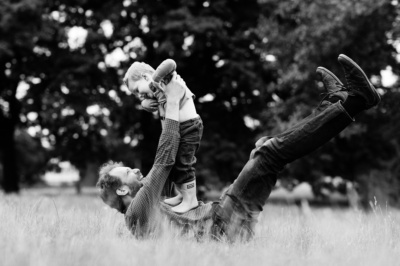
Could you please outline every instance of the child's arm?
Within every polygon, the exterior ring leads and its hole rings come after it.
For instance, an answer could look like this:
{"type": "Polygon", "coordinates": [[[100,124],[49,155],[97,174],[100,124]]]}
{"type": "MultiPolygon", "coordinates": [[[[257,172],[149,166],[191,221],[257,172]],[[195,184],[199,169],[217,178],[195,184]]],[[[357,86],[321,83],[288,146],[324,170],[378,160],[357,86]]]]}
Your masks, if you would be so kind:
{"type": "Polygon", "coordinates": [[[153,92],[154,98],[156,98],[159,104],[163,104],[166,102],[166,98],[164,92],[162,88],[162,86],[165,86],[165,84],[161,84],[154,81],[151,81],[149,87],[150,85],[150,88],[153,92]]]}

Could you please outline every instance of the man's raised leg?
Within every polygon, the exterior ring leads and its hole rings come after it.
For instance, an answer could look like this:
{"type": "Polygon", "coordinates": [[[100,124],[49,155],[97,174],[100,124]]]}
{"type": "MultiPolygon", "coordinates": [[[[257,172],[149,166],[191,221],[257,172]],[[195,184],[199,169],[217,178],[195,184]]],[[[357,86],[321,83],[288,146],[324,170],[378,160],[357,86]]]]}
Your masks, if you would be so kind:
{"type": "Polygon", "coordinates": [[[289,130],[287,134],[280,135],[269,140],[256,150],[253,159],[249,160],[216,209],[214,220],[214,234],[223,235],[231,241],[238,237],[247,239],[252,236],[258,215],[262,210],[276,181],[277,174],[282,170],[285,165],[317,149],[338,134],[352,122],[354,115],[379,103],[379,96],[359,66],[341,54],[338,61],[343,65],[347,82],[350,90],[349,95],[343,104],[339,101],[328,106],[325,110],[310,118],[299,127],[294,130],[289,130]]]}
{"type": "MultiPolygon", "coordinates": [[[[317,108],[308,116],[292,127],[286,130],[275,137],[279,137],[290,134],[290,133],[306,124],[308,121],[331,105],[339,101],[343,102],[347,99],[348,95],[348,89],[342,83],[339,78],[326,68],[322,67],[318,67],[316,71],[319,78],[323,83],[326,93],[323,94],[324,96],[317,108]]],[[[251,151],[250,155],[250,159],[254,158],[254,155],[257,149],[263,145],[267,141],[273,137],[264,136],[258,140],[255,144],[255,148],[251,151]]]]}

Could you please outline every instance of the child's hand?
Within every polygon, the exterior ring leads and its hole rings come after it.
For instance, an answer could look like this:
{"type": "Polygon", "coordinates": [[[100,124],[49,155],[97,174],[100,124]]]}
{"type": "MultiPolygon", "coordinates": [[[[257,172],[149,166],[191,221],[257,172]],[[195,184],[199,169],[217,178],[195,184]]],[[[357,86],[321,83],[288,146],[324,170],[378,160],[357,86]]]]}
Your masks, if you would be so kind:
{"type": "Polygon", "coordinates": [[[158,103],[156,99],[145,99],[141,101],[141,106],[142,104],[143,109],[149,112],[154,112],[158,110],[158,103]]]}
{"type": "Polygon", "coordinates": [[[166,85],[162,82],[159,83],[152,81],[150,86],[153,92],[162,91],[163,93],[165,86],[166,85]]]}

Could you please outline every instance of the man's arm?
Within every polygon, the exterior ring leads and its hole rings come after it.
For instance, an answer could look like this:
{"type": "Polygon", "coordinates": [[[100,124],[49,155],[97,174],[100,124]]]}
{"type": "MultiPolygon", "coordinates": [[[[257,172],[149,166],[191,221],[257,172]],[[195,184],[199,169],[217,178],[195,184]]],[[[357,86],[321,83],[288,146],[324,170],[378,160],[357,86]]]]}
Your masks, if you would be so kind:
{"type": "Polygon", "coordinates": [[[149,214],[152,210],[153,204],[158,201],[163,187],[174,164],[179,145],[180,138],[179,131],[179,101],[184,92],[185,85],[175,74],[174,77],[170,83],[166,86],[165,91],[167,99],[166,117],[164,126],[161,134],[154,164],[148,175],[145,179],[144,185],[139,191],[128,208],[126,216],[127,225],[131,228],[139,221],[142,225],[147,223],[149,214]]]}

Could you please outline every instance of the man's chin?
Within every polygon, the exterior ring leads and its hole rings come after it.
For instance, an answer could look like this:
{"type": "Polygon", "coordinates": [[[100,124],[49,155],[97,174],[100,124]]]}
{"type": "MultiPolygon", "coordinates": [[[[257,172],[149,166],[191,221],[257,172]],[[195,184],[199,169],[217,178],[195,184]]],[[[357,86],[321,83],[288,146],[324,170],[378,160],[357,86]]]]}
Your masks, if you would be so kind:
{"type": "Polygon", "coordinates": [[[119,205],[117,209],[120,213],[125,214],[128,208],[128,206],[124,206],[126,205],[124,203],[121,199],[119,205]]]}

